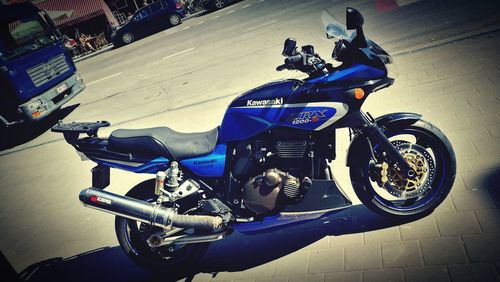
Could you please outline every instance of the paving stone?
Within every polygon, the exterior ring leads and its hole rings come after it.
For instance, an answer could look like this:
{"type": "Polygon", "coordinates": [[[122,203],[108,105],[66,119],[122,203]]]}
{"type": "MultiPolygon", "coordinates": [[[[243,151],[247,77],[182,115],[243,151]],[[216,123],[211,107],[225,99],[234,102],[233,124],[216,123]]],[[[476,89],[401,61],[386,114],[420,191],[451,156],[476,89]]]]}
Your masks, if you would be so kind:
{"type": "Polygon", "coordinates": [[[387,228],[372,231],[364,233],[365,239],[365,244],[381,243],[388,242],[393,242],[400,241],[401,239],[400,231],[398,226],[387,228]]]}
{"type": "Polygon", "coordinates": [[[483,232],[500,232],[500,210],[496,209],[491,209],[487,210],[478,210],[474,211],[477,219],[478,219],[481,228],[483,232]]]}
{"type": "Polygon", "coordinates": [[[481,262],[496,261],[500,261],[500,233],[490,233],[486,234],[476,235],[471,235],[463,236],[464,245],[471,262],[481,262]]]}
{"type": "Polygon", "coordinates": [[[330,239],[330,247],[336,247],[355,246],[359,246],[364,244],[364,234],[362,233],[357,233],[353,234],[348,234],[337,236],[331,236],[330,239]]]}
{"type": "Polygon", "coordinates": [[[488,126],[486,127],[488,131],[491,136],[496,138],[500,138],[500,127],[498,126],[497,125],[498,121],[495,120],[495,124],[492,126],[488,126]]]}
{"type": "Polygon", "coordinates": [[[500,281],[500,278],[495,268],[494,264],[489,263],[487,264],[479,264],[457,265],[450,265],[449,270],[452,280],[458,282],[463,281],[472,282],[470,281],[481,282],[487,282],[500,281]]]}
{"type": "Polygon", "coordinates": [[[324,281],[324,277],[323,274],[315,274],[313,275],[303,275],[293,276],[289,278],[288,282],[322,282],[324,281]]]}
{"type": "Polygon", "coordinates": [[[455,213],[456,211],[451,195],[448,195],[444,201],[437,207],[433,213],[434,214],[438,214],[455,213]]]}
{"type": "Polygon", "coordinates": [[[360,271],[352,271],[348,272],[343,272],[335,273],[325,274],[324,281],[327,282],[362,282],[363,280],[363,273],[360,271]]]}
{"type": "Polygon", "coordinates": [[[424,267],[413,267],[405,268],[404,271],[405,282],[418,282],[422,281],[443,282],[450,281],[448,270],[446,266],[426,266],[424,267]]]}
{"type": "Polygon", "coordinates": [[[274,277],[272,278],[259,279],[258,281],[261,282],[286,282],[288,281],[288,277],[274,277]]]}
{"type": "MultiPolygon", "coordinates": [[[[477,149],[480,153],[485,155],[492,154],[496,154],[500,153],[500,146],[498,146],[500,139],[496,138],[494,139],[478,141],[474,141],[474,144],[477,149]]],[[[498,111],[498,108],[496,104],[495,107],[498,111]]]]}
{"type": "Polygon", "coordinates": [[[434,238],[439,237],[439,232],[437,226],[436,221],[434,216],[428,216],[416,221],[405,224],[400,226],[402,240],[411,240],[427,238],[434,238]]]}
{"type": "Polygon", "coordinates": [[[309,273],[319,273],[332,272],[343,271],[344,267],[344,248],[331,248],[333,249],[313,250],[311,252],[308,270],[309,273]]]}
{"type": "Polygon", "coordinates": [[[404,280],[403,276],[402,269],[385,269],[381,270],[376,270],[364,271],[363,273],[364,281],[377,282],[399,282],[399,281],[403,282],[404,280]]]}
{"type": "Polygon", "coordinates": [[[481,233],[481,230],[473,211],[463,211],[465,212],[460,212],[445,214],[439,214],[435,215],[439,231],[442,236],[449,236],[467,234],[481,233]]]}
{"type": "Polygon", "coordinates": [[[199,273],[195,275],[191,281],[194,282],[203,282],[210,281],[211,277],[212,279],[212,274],[206,273],[199,273]]]}
{"type": "Polygon", "coordinates": [[[467,258],[462,243],[458,237],[440,237],[442,238],[430,239],[422,239],[420,242],[422,250],[425,265],[453,264],[454,263],[467,263],[467,258]]]}
{"type": "Polygon", "coordinates": [[[483,209],[494,208],[495,205],[491,196],[486,189],[476,189],[478,190],[456,191],[452,192],[451,195],[457,211],[470,210],[483,209]]]}
{"type": "Polygon", "coordinates": [[[382,267],[381,250],[381,246],[378,244],[373,244],[371,245],[346,247],[345,265],[345,269],[349,271],[352,270],[357,270],[378,269],[382,267]]]}
{"type": "Polygon", "coordinates": [[[418,241],[403,241],[405,242],[390,243],[386,243],[382,244],[382,259],[384,267],[395,267],[418,266],[423,265],[423,260],[418,241]]]}
{"type": "Polygon", "coordinates": [[[328,248],[330,243],[330,239],[329,236],[326,236],[317,241],[312,243],[309,245],[303,248],[303,250],[314,250],[328,248]]]}
{"type": "MultiPolygon", "coordinates": [[[[485,171],[494,169],[500,166],[500,154],[492,154],[490,155],[479,155],[469,156],[465,157],[465,158],[469,164],[472,164],[472,167],[474,171],[485,171]]],[[[485,181],[483,181],[481,189],[488,189],[492,187],[496,187],[494,183],[489,183],[485,181]]]]}
{"type": "Polygon", "coordinates": [[[211,278],[210,281],[232,281],[232,280],[241,278],[241,272],[218,272],[220,273],[216,273],[215,277],[211,278]]]}
{"type": "Polygon", "coordinates": [[[491,172],[481,172],[483,173],[473,172],[460,174],[460,176],[465,185],[467,189],[471,190],[476,189],[487,189],[492,185],[496,183],[488,183],[488,175],[493,174],[495,174],[495,170],[491,170],[491,172]]]}
{"type": "Polygon", "coordinates": [[[273,276],[276,265],[276,261],[272,261],[246,270],[242,272],[241,278],[260,278],[258,279],[265,278],[269,278],[273,276]]]}
{"type": "Polygon", "coordinates": [[[307,274],[307,270],[310,253],[305,251],[300,251],[288,255],[277,260],[277,264],[275,269],[274,276],[282,276],[299,275],[303,275],[307,274]]]}
{"type": "Polygon", "coordinates": [[[486,140],[493,139],[486,128],[482,127],[476,127],[468,129],[456,130],[452,133],[450,141],[455,142],[459,140],[467,141],[471,141],[486,140]]]}

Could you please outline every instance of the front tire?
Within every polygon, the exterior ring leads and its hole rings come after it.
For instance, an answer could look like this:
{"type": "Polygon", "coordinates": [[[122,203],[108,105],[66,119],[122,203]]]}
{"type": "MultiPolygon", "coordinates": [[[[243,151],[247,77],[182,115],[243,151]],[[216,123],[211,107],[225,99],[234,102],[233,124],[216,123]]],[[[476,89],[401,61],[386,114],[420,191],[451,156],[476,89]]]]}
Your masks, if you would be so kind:
{"type": "Polygon", "coordinates": [[[169,17],[169,24],[172,26],[176,26],[180,24],[181,24],[182,20],[180,16],[177,14],[171,14],[169,17]]]}
{"type": "MultiPolygon", "coordinates": [[[[420,120],[414,124],[401,129],[395,126],[386,129],[386,135],[389,139],[400,151],[410,164],[411,160],[422,171],[416,181],[408,181],[398,175],[396,170],[388,168],[388,182],[381,182],[381,167],[375,168],[370,163],[371,157],[367,156],[356,165],[350,167],[350,176],[353,187],[357,195],[363,204],[373,211],[384,216],[402,219],[419,218],[431,213],[438,205],[442,203],[452,188],[456,172],[456,161],[453,149],[448,139],[437,127],[426,121],[420,120]]],[[[376,155],[381,153],[377,151],[378,144],[372,144],[376,155]]]]}
{"type": "Polygon", "coordinates": [[[125,45],[132,43],[134,40],[135,39],[133,34],[129,32],[126,33],[125,33],[121,36],[121,40],[124,46],[125,45]]]}
{"type": "MultiPolygon", "coordinates": [[[[154,272],[159,272],[180,274],[184,272],[190,271],[189,267],[195,264],[202,256],[210,243],[193,244],[177,247],[172,251],[171,246],[166,246],[158,248],[150,248],[145,241],[149,235],[155,232],[161,231],[161,228],[154,227],[118,216],[115,217],[115,231],[120,245],[129,258],[139,266],[154,272]]],[[[125,196],[150,202],[154,202],[157,197],[154,193],[155,180],[151,179],[140,183],[131,189],[125,196]]]]}

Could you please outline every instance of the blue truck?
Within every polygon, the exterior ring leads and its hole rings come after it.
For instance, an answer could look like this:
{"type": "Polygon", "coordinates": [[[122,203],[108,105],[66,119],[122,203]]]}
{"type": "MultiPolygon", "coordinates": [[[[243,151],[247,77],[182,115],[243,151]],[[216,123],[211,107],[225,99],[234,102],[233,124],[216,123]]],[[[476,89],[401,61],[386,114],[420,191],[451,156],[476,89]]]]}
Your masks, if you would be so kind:
{"type": "Polygon", "coordinates": [[[0,127],[7,127],[17,124],[38,121],[48,116],[86,88],[81,77],[77,74],[75,65],[68,52],[64,48],[62,35],[46,12],[39,9],[31,3],[27,2],[6,5],[0,3],[0,127]]]}

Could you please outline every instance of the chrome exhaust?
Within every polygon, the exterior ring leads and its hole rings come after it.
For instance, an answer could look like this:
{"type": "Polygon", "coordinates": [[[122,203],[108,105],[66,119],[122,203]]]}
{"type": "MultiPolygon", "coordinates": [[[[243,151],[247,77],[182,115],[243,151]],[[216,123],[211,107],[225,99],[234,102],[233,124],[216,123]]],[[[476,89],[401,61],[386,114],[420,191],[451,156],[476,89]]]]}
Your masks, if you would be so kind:
{"type": "Polygon", "coordinates": [[[79,197],[84,206],[99,210],[129,219],[145,223],[162,228],[169,228],[173,227],[182,228],[205,229],[213,230],[222,227],[222,218],[217,216],[186,215],[178,214],[174,209],[124,196],[104,191],[100,189],[92,188],[81,190],[79,197]]]}

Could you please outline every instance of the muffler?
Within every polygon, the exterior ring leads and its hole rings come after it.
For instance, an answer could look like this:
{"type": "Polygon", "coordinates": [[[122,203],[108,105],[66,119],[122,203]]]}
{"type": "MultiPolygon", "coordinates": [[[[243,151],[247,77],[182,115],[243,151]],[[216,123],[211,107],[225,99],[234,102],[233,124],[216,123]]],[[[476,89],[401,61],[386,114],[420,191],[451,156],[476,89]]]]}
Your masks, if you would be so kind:
{"type": "Polygon", "coordinates": [[[84,206],[92,208],[133,220],[146,223],[157,227],[166,228],[174,227],[181,228],[207,229],[212,230],[222,227],[222,218],[217,216],[186,215],[178,214],[174,209],[124,196],[119,195],[94,188],[89,188],[81,191],[78,197],[84,206]]]}

